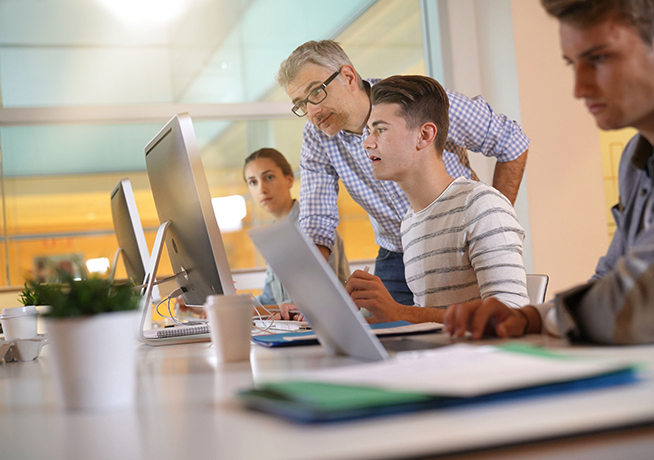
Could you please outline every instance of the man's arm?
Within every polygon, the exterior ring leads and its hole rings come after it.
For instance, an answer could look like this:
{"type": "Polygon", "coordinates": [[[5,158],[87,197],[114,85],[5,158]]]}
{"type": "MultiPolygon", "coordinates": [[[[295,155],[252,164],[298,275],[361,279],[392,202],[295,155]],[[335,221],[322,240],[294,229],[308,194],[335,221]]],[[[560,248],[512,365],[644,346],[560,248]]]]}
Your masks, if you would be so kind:
{"type": "Polygon", "coordinates": [[[346,289],[359,309],[364,308],[373,315],[373,322],[387,322],[403,320],[413,323],[428,322],[435,322],[442,323],[445,313],[444,309],[402,305],[394,301],[389,292],[378,277],[360,270],[356,270],[347,281],[346,289]]]}
{"type": "MultiPolygon", "coordinates": [[[[488,103],[480,96],[471,99],[466,96],[446,89],[450,101],[448,142],[467,150],[481,153],[486,156],[495,157],[498,161],[494,175],[493,186],[502,192],[510,201],[514,203],[527,159],[526,153],[530,142],[519,124],[502,114],[494,112],[488,103]]],[[[446,163],[447,172],[454,177],[462,175],[464,170],[460,167],[446,163]]],[[[463,157],[459,160],[463,166],[470,166],[463,150],[463,157]]]]}
{"type": "Polygon", "coordinates": [[[557,296],[556,301],[559,324],[564,334],[571,339],[607,344],[625,344],[654,343],[654,227],[639,236],[639,243],[618,260],[613,270],[602,278],[557,296]]]}
{"type": "Polygon", "coordinates": [[[519,157],[513,160],[504,162],[497,162],[495,166],[493,180],[493,187],[500,191],[514,205],[523,175],[527,159],[528,150],[525,150],[519,157]]]}
{"type": "Polygon", "coordinates": [[[325,246],[321,245],[317,245],[317,247],[326,260],[329,260],[330,253],[331,253],[330,249],[325,246]]]}
{"type": "Polygon", "coordinates": [[[339,218],[337,203],[338,192],[339,188],[338,183],[339,178],[324,147],[312,124],[308,121],[304,128],[300,164],[301,177],[300,192],[300,204],[299,227],[313,240],[316,245],[323,246],[330,251],[335,239],[335,231],[339,218]]]}
{"type": "Polygon", "coordinates": [[[525,233],[518,220],[512,207],[505,197],[489,186],[479,186],[468,196],[464,218],[466,225],[465,247],[478,284],[481,298],[496,297],[506,305],[516,308],[529,303],[526,281],[526,273],[522,257],[523,249],[523,241],[525,233]]]}

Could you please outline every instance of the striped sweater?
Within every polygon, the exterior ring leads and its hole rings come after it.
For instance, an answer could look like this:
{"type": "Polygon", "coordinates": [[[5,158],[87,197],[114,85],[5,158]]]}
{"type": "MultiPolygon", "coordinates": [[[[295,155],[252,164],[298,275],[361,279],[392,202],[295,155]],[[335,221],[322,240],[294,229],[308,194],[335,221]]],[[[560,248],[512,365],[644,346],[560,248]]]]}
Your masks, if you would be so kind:
{"type": "Polygon", "coordinates": [[[414,305],[444,308],[452,304],[493,296],[512,307],[518,307],[529,303],[526,286],[526,275],[522,258],[522,244],[525,233],[518,221],[510,202],[497,190],[481,182],[458,178],[431,204],[419,212],[409,209],[402,223],[401,232],[404,255],[405,273],[408,285],[414,294],[414,305]]]}

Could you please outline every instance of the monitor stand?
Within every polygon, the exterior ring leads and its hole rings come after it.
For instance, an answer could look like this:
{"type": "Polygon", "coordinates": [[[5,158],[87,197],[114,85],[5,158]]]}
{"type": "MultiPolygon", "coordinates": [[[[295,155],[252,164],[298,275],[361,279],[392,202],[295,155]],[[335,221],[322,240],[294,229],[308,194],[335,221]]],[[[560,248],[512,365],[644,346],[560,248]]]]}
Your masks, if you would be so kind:
{"type": "Polygon", "coordinates": [[[141,341],[147,344],[153,344],[152,341],[144,336],[144,327],[149,315],[153,300],[153,295],[158,296],[156,285],[156,275],[163,250],[166,234],[171,221],[166,221],[159,226],[156,236],[153,248],[148,265],[146,268],[146,274],[144,280],[144,286],[142,292],[142,298],[139,307],[141,314],[140,324],[139,325],[138,336],[141,341]]]}
{"type": "MultiPolygon", "coordinates": [[[[115,275],[119,258],[121,255],[125,257],[124,252],[120,246],[116,251],[113,260],[108,277],[109,284],[113,284],[115,279],[115,275]]],[[[175,278],[175,276],[157,280],[155,279],[154,285],[152,289],[151,296],[151,301],[154,303],[159,302],[161,298],[157,285],[163,283],[175,278]]],[[[142,280],[141,284],[134,287],[142,289],[146,286],[146,283],[142,280]]]]}

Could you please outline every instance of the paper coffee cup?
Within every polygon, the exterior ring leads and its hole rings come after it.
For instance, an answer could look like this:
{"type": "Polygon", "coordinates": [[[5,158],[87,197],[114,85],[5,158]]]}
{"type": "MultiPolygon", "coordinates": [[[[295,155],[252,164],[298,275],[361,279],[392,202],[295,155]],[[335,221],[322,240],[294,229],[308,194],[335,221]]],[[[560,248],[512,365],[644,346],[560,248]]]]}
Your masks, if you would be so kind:
{"type": "Polygon", "coordinates": [[[0,321],[2,324],[5,340],[25,339],[37,337],[37,321],[38,313],[35,306],[27,306],[23,307],[19,307],[2,309],[0,316],[0,321]]]}
{"type": "Polygon", "coordinates": [[[208,297],[204,306],[208,316],[211,334],[211,339],[219,361],[230,362],[249,360],[252,323],[253,300],[250,294],[244,295],[217,295],[208,297]]]}

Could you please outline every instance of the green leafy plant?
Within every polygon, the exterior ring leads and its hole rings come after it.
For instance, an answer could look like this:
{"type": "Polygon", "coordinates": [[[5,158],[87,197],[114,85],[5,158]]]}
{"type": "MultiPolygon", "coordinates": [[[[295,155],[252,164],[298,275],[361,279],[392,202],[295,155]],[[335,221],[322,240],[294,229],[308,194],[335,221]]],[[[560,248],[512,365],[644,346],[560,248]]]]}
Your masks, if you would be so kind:
{"type": "Polygon", "coordinates": [[[60,285],[52,284],[41,284],[34,280],[30,280],[24,284],[24,288],[19,297],[19,301],[25,306],[32,305],[38,306],[45,305],[51,305],[53,300],[58,294],[61,289],[60,285]]]}
{"type": "Polygon", "coordinates": [[[138,308],[140,296],[133,288],[133,284],[111,284],[108,280],[97,277],[92,277],[75,281],[71,276],[66,276],[65,282],[50,302],[51,308],[49,312],[43,315],[51,318],[80,317],[94,315],[102,313],[134,310],[138,308]]]}

